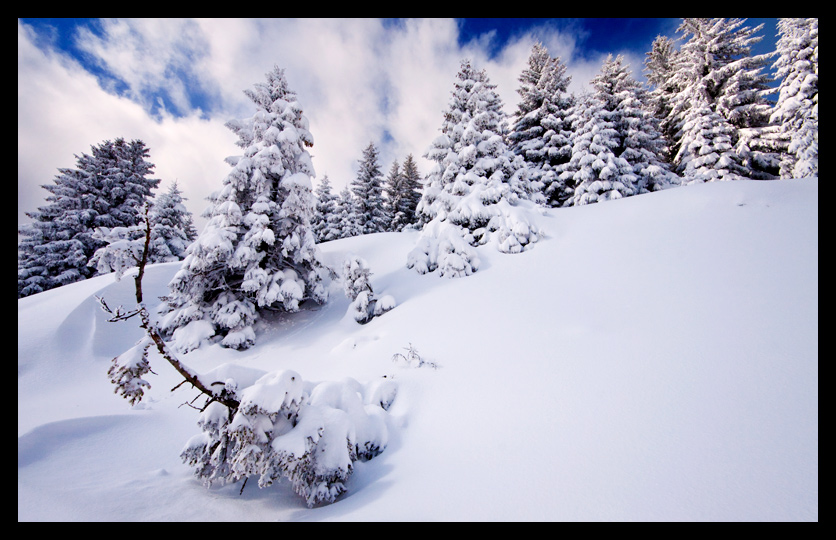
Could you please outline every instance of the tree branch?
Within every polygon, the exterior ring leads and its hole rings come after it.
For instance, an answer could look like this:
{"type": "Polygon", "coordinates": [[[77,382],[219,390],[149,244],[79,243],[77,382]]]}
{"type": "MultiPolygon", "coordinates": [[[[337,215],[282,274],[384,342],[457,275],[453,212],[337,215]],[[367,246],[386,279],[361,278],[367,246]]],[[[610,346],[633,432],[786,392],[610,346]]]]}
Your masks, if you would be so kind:
{"type": "Polygon", "coordinates": [[[124,320],[139,314],[141,321],[140,325],[154,343],[160,355],[170,363],[181,376],[195,388],[213,400],[221,403],[234,411],[239,407],[239,402],[234,394],[230,392],[224,387],[217,393],[204,384],[196,373],[183,364],[179,360],[168,348],[160,334],[151,320],[147,308],[142,302],[143,296],[141,284],[148,258],[151,234],[150,221],[148,215],[148,206],[145,210],[145,218],[146,230],[143,254],[139,266],[139,272],[135,278],[136,298],[139,305],[138,310],[124,314],[118,309],[114,313],[100,297],[99,300],[104,310],[113,315],[111,321],[124,320]]]}

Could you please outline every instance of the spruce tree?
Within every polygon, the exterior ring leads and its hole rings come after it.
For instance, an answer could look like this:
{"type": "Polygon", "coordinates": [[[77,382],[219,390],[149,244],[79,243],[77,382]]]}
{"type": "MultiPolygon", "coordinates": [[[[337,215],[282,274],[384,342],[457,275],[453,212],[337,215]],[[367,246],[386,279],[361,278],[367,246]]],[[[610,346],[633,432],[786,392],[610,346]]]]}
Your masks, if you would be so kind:
{"type": "Polygon", "coordinates": [[[355,199],[355,208],[356,222],[361,234],[367,234],[386,231],[389,220],[384,207],[383,190],[383,178],[378,159],[378,151],[372,142],[363,150],[363,157],[359,162],[358,173],[351,186],[355,199]]]}
{"type": "Polygon", "coordinates": [[[149,246],[149,262],[171,262],[181,260],[185,257],[188,245],[195,240],[197,235],[195,231],[191,214],[182,203],[185,199],[175,180],[170,187],[168,192],[158,195],[149,212],[149,217],[151,225],[151,242],[149,246]]]}
{"type": "Polygon", "coordinates": [[[19,232],[23,237],[18,249],[18,296],[22,297],[88,278],[95,274],[95,270],[87,264],[97,249],[106,246],[104,241],[93,236],[97,228],[130,227],[138,224],[140,208],[153,197],[152,190],[160,183],[159,179],[148,178],[155,166],[147,160],[150,154],[142,140],[127,141],[119,138],[92,147],[92,153],[76,156],[77,161],[75,169],[60,169],[53,184],[41,186],[51,194],[45,199],[50,203],[27,215],[34,221],[21,227],[19,232]]]}
{"type": "Polygon", "coordinates": [[[672,108],[672,102],[678,91],[674,77],[677,60],[677,53],[674,41],[666,36],[657,36],[652,44],[651,49],[646,55],[644,72],[651,89],[649,93],[647,107],[651,114],[659,123],[659,128],[665,140],[665,146],[662,153],[663,160],[667,163],[671,163],[673,158],[672,148],[674,147],[676,139],[675,135],[674,120],[670,115],[672,108]]]}
{"type": "Polygon", "coordinates": [[[818,18],[784,18],[779,20],[778,27],[780,37],[777,43],[778,57],[773,67],[777,69],[777,76],[780,80],[779,97],[771,117],[772,123],[776,125],[785,146],[785,151],[780,166],[780,177],[785,178],[799,178],[818,175],[818,18]]]}
{"type": "Polygon", "coordinates": [[[395,160],[392,164],[385,180],[383,192],[384,192],[384,206],[385,212],[389,219],[386,230],[389,231],[399,231],[403,226],[403,216],[399,215],[398,208],[400,204],[401,194],[401,184],[403,179],[398,162],[395,160]]]}
{"type": "Polygon", "coordinates": [[[449,106],[445,112],[440,135],[433,142],[425,157],[436,162],[429,175],[417,210],[422,214],[423,230],[418,246],[409,254],[407,265],[422,273],[439,269],[439,275],[458,276],[468,275],[478,269],[478,259],[472,246],[493,241],[501,252],[517,253],[538,239],[538,230],[529,223],[524,203],[532,196],[525,163],[521,156],[515,156],[506,144],[507,127],[501,101],[485,72],[475,70],[466,59],[457,75],[449,106]]]}
{"type": "Polygon", "coordinates": [[[684,19],[678,30],[686,40],[677,56],[677,66],[670,84],[679,91],[672,97],[668,122],[675,131],[674,164],[677,172],[684,176],[685,183],[725,180],[746,177],[758,177],[759,173],[755,165],[758,157],[748,156],[748,148],[736,146],[740,138],[739,130],[764,127],[767,123],[770,109],[765,96],[771,92],[767,85],[769,78],[763,71],[770,55],[750,56],[750,46],[763,38],[754,34],[763,27],[750,28],[743,26],[745,19],[724,19],[690,18],[684,19]]]}
{"type": "Polygon", "coordinates": [[[580,97],[571,116],[573,129],[572,144],[572,155],[570,161],[561,167],[560,180],[575,190],[573,196],[565,205],[581,205],[621,198],[635,194],[635,186],[636,178],[629,163],[616,154],[620,145],[613,112],[609,110],[606,101],[598,94],[592,95],[588,94],[580,97]]]}
{"type": "Polygon", "coordinates": [[[354,199],[347,185],[340,193],[337,199],[335,211],[336,217],[334,226],[337,233],[337,238],[345,238],[360,235],[361,233],[357,222],[354,199]]]}
{"type": "Polygon", "coordinates": [[[316,209],[312,222],[312,229],[318,243],[333,240],[339,237],[334,225],[336,218],[336,201],[337,197],[331,192],[331,184],[327,175],[325,175],[315,190],[316,200],[316,209]]]}
{"type": "Polygon", "coordinates": [[[663,160],[665,141],[658,129],[656,119],[649,113],[647,92],[641,84],[635,80],[621,55],[614,58],[610,54],[602,66],[601,73],[591,81],[597,97],[604,103],[607,110],[612,112],[612,119],[618,145],[614,150],[615,155],[627,161],[630,165],[635,176],[634,192],[640,193],[662,189],[669,186],[674,177],[663,160]]]}
{"type": "Polygon", "coordinates": [[[422,184],[420,174],[412,154],[408,154],[402,166],[402,177],[400,187],[400,203],[397,210],[402,217],[400,221],[404,226],[414,225],[417,221],[416,209],[421,197],[422,184]]]}
{"type": "Polygon", "coordinates": [[[572,77],[565,74],[566,66],[562,64],[560,58],[552,58],[543,44],[537,43],[533,48],[526,68],[519,77],[521,85],[517,91],[521,97],[514,118],[513,126],[508,136],[509,142],[514,153],[522,156],[528,165],[531,187],[535,191],[544,192],[546,204],[558,207],[565,199],[565,189],[559,181],[556,169],[570,159],[571,152],[569,115],[574,98],[566,92],[572,77]]]}
{"type": "Polygon", "coordinates": [[[484,71],[476,71],[466,59],[458,72],[449,106],[445,112],[440,136],[435,138],[425,157],[437,163],[427,177],[427,183],[417,210],[429,220],[436,218],[445,219],[472,232],[486,227],[495,213],[492,207],[502,200],[514,203],[522,197],[527,197],[530,192],[524,160],[516,158],[506,145],[507,123],[500,98],[484,71]]]}
{"type": "Polygon", "coordinates": [[[321,261],[310,224],[314,209],[311,179],[315,174],[307,148],[314,144],[306,118],[294,92],[289,88],[282,69],[276,67],[265,75],[268,81],[244,92],[256,106],[256,113],[248,119],[229,121],[227,125],[237,136],[243,155],[226,158],[232,169],[224,180],[222,188],[210,196],[211,205],[205,214],[208,219],[206,227],[188,249],[183,265],[170,284],[169,311],[160,325],[174,340],[175,348],[183,350],[198,346],[201,340],[215,335],[222,336],[222,346],[243,349],[255,343],[254,325],[264,308],[295,312],[304,300],[325,301],[327,294],[323,281],[327,273],[321,261]]]}
{"type": "Polygon", "coordinates": [[[413,156],[409,154],[401,166],[394,160],[387,177],[384,191],[386,198],[386,211],[390,219],[390,224],[387,230],[394,231],[401,231],[406,227],[416,222],[415,212],[420,196],[420,177],[413,156]]]}

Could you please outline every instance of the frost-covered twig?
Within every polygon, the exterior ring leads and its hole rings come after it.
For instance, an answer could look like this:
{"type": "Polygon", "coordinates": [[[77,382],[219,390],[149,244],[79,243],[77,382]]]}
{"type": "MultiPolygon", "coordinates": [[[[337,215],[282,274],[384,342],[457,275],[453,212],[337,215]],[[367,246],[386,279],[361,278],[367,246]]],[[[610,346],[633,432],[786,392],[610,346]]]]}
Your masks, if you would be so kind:
{"type": "Polygon", "coordinates": [[[140,325],[146,332],[146,336],[133,348],[112,360],[112,365],[108,373],[113,383],[117,386],[115,391],[121,394],[132,403],[141,400],[145,388],[150,388],[150,383],[141,379],[142,375],[150,371],[147,355],[150,346],[154,345],[162,357],[166,359],[185,380],[202,393],[208,396],[210,403],[216,401],[226,406],[232,411],[238,408],[239,402],[236,396],[225,387],[216,392],[204,383],[198,375],[185,365],[170,351],[150,317],[148,310],[143,302],[142,279],[147,261],[151,234],[151,227],[146,206],[145,219],[145,239],[138,272],[135,278],[136,297],[138,306],[134,311],[124,311],[120,305],[114,312],[102,298],[98,298],[103,310],[112,315],[109,321],[122,321],[139,314],[141,320],[140,325]]]}
{"type": "Polygon", "coordinates": [[[392,357],[392,361],[395,362],[402,360],[409,366],[418,367],[427,366],[436,369],[439,367],[437,363],[428,361],[424,359],[418,354],[418,350],[410,343],[408,347],[403,349],[407,351],[406,355],[399,353],[395,353],[392,357]]]}

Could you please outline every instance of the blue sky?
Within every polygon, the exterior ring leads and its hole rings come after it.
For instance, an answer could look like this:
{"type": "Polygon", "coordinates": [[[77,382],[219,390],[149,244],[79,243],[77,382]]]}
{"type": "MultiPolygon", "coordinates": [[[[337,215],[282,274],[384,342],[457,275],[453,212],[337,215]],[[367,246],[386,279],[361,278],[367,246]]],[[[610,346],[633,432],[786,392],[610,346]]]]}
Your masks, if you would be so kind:
{"type": "MultiPolygon", "coordinates": [[[[316,142],[311,152],[318,179],[327,174],[337,191],[352,181],[363,149],[372,141],[380,148],[381,169],[386,175],[394,159],[400,162],[411,152],[424,174],[431,166],[421,156],[437,133],[460,61],[466,57],[489,74],[510,114],[516,108],[518,80],[534,42],[540,41],[566,64],[573,93],[584,89],[608,53],[624,55],[636,78],[642,80],[643,58],[657,34],[675,38],[679,19],[39,19],[18,19],[18,223],[29,220],[23,214],[45,204],[42,185],[52,182],[58,168],[75,166],[75,156],[110,138],[142,139],[148,147],[163,191],[176,179],[200,228],[208,194],[220,188],[229,167],[223,159],[238,152],[234,136],[224,125],[229,119],[249,117],[254,109],[243,93],[275,65],[285,69],[290,87],[297,92],[316,142]]],[[[766,22],[757,54],[774,50],[777,19],[748,19],[747,27],[766,22]]]]}

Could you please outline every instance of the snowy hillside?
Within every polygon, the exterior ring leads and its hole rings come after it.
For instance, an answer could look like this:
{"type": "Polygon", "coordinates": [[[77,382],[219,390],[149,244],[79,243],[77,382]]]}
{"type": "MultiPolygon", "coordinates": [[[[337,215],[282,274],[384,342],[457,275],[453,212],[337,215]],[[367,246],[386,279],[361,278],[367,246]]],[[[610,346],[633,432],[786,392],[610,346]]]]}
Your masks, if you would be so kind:
{"type": "MultiPolygon", "coordinates": [[[[271,318],[258,329],[256,346],[243,352],[208,346],[180,357],[190,367],[204,373],[228,363],[255,371],[294,370],[307,381],[340,381],[348,377],[365,384],[385,376],[395,381],[398,393],[386,416],[388,447],[373,460],[357,463],[346,493],[333,504],[310,508],[284,483],[260,490],[255,482],[206,489],[178,457],[186,442],[199,432],[196,410],[185,406],[197,393],[183,385],[174,370],[153,353],[149,396],[134,408],[115,394],[105,375],[111,358],[132,346],[142,334],[135,321],[108,324],[93,295],[102,295],[110,305],[133,305],[133,280],[102,276],[18,300],[18,520],[209,521],[588,520],[818,520],[818,179],[768,181],[735,181],[691,186],[585,206],[545,211],[535,218],[546,234],[530,251],[508,256],[486,246],[478,249],[482,264],[474,275],[456,280],[418,274],[404,266],[418,233],[382,233],[321,244],[324,260],[335,269],[352,253],[368,261],[375,294],[393,296],[396,308],[362,326],[346,315],[349,303],[338,282],[331,285],[331,301],[308,311],[271,318]],[[392,360],[411,345],[436,368],[392,360]]],[[[146,299],[162,295],[179,264],[149,266],[144,284],[146,299]]]]}

